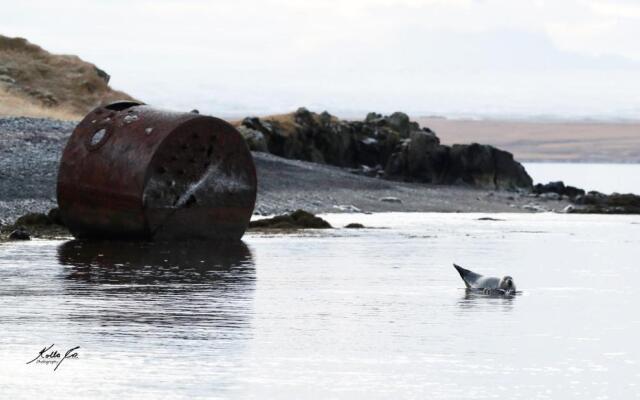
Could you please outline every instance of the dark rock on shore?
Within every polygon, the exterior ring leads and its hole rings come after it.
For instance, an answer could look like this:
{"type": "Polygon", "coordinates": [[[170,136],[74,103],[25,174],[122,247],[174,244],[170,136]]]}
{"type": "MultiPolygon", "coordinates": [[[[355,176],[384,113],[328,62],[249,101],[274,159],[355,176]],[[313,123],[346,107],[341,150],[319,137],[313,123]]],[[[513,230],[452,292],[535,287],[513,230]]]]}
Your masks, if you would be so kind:
{"type": "Polygon", "coordinates": [[[369,176],[412,182],[464,185],[486,189],[531,190],[532,180],[520,163],[514,160],[512,154],[488,145],[475,144],[443,146],[435,133],[428,128],[421,128],[416,122],[412,122],[406,114],[399,112],[386,116],[374,113],[368,114],[364,121],[343,121],[325,112],[318,114],[301,107],[295,113],[264,118],[250,117],[244,119],[238,127],[252,150],[268,152],[282,157],[351,168],[354,172],[369,176]]]}
{"type": "Polygon", "coordinates": [[[640,214],[640,196],[633,194],[621,194],[615,193],[608,195],[595,191],[591,191],[584,195],[577,196],[574,201],[575,207],[569,212],[576,213],[618,214],[640,214]]]}
{"type": "Polygon", "coordinates": [[[71,236],[70,232],[63,226],[59,220],[59,215],[56,208],[50,210],[48,214],[40,213],[28,213],[21,216],[11,225],[0,226],[0,241],[4,239],[13,240],[29,240],[33,237],[42,238],[58,238],[71,236]]]}
{"type": "Polygon", "coordinates": [[[547,200],[555,200],[568,199],[573,203],[563,210],[567,213],[619,214],[640,214],[640,196],[632,194],[623,194],[615,193],[608,195],[595,191],[591,191],[587,193],[582,189],[575,187],[566,185],[561,181],[556,181],[545,184],[536,184],[533,188],[533,192],[537,197],[547,200]]]}
{"type": "Polygon", "coordinates": [[[65,226],[60,214],[59,208],[56,207],[49,210],[47,216],[51,223],[62,226],[65,226]]]}
{"type": "Polygon", "coordinates": [[[448,146],[440,145],[434,134],[431,140],[425,133],[412,133],[410,141],[398,153],[394,153],[394,158],[386,170],[388,176],[401,178],[428,183],[456,185],[467,185],[487,189],[504,189],[508,190],[523,189],[529,190],[532,184],[532,180],[522,165],[514,160],[512,154],[488,145],[473,144],[448,146]]]}
{"type": "Polygon", "coordinates": [[[345,228],[350,229],[362,229],[366,227],[362,224],[358,223],[350,223],[346,225],[345,228]]]}
{"type": "Polygon", "coordinates": [[[46,227],[52,225],[57,225],[63,227],[65,226],[61,218],[59,209],[56,207],[49,210],[47,214],[41,213],[35,213],[31,212],[23,215],[16,219],[14,226],[31,227],[29,226],[42,227],[46,227]]]}
{"type": "Polygon", "coordinates": [[[254,221],[251,221],[249,225],[249,229],[282,229],[286,230],[307,229],[327,229],[332,227],[328,222],[323,219],[303,210],[297,210],[291,213],[254,221]]]}
{"type": "Polygon", "coordinates": [[[27,213],[16,220],[14,225],[23,227],[32,226],[47,226],[52,224],[52,223],[48,216],[42,213],[27,213]]]}
{"type": "Polygon", "coordinates": [[[263,133],[257,130],[243,126],[236,127],[244,138],[248,145],[251,150],[255,151],[264,152],[268,152],[267,142],[263,133]]]}
{"type": "Polygon", "coordinates": [[[570,199],[574,199],[579,196],[584,196],[586,192],[582,189],[566,185],[561,181],[556,181],[545,184],[536,184],[533,188],[533,193],[540,195],[554,193],[560,196],[566,196],[570,199]]]}
{"type": "Polygon", "coordinates": [[[8,237],[9,240],[30,240],[31,238],[29,232],[22,228],[18,228],[10,233],[8,237]]]}

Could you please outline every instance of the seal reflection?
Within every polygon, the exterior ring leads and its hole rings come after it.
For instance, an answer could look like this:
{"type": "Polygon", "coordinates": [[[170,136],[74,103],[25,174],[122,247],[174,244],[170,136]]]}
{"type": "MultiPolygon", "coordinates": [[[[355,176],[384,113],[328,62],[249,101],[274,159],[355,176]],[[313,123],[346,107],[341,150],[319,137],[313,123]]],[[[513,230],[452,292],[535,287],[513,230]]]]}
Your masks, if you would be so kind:
{"type": "Polygon", "coordinates": [[[457,303],[460,308],[464,311],[470,311],[475,308],[477,308],[488,311],[496,310],[503,312],[511,312],[514,306],[516,297],[521,293],[519,291],[512,294],[505,294],[500,291],[487,291],[465,288],[464,290],[464,294],[457,303]]]}

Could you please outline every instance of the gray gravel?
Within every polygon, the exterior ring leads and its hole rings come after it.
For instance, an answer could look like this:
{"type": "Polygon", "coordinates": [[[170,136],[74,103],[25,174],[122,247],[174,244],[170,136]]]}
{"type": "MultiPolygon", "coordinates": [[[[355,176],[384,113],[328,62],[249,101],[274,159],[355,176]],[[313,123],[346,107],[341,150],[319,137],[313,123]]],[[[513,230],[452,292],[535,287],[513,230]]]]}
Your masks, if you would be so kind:
{"type": "Polygon", "coordinates": [[[60,155],[68,137],[75,126],[75,122],[62,121],[46,119],[17,117],[0,118],[0,223],[7,223],[29,211],[46,211],[55,205],[55,183],[60,155]]]}
{"type": "MultiPolygon", "coordinates": [[[[481,212],[530,212],[563,208],[569,203],[560,201],[543,201],[525,194],[479,190],[462,187],[440,186],[395,182],[355,175],[341,168],[282,158],[264,153],[253,153],[258,173],[258,200],[255,213],[264,214],[280,213],[301,208],[314,212],[371,212],[394,211],[481,212]]],[[[20,117],[0,117],[0,223],[9,223],[27,212],[45,212],[55,206],[55,188],[59,159],[67,139],[75,126],[76,122],[20,117]]]]}
{"type": "Polygon", "coordinates": [[[412,212],[518,212],[560,211],[570,203],[563,201],[544,201],[527,193],[480,190],[467,187],[432,185],[391,181],[357,175],[337,167],[287,159],[263,153],[253,153],[258,173],[258,201],[256,212],[262,214],[280,213],[301,208],[315,213],[334,212],[389,212],[393,211],[412,212]]]}

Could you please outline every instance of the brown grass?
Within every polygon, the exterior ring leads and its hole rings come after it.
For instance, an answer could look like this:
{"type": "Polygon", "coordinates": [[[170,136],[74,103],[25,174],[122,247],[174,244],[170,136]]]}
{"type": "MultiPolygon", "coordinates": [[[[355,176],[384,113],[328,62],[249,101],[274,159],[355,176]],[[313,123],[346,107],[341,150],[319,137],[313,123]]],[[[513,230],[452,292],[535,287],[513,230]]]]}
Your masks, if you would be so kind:
{"type": "Polygon", "coordinates": [[[106,78],[96,66],[75,56],[51,54],[39,47],[21,38],[11,38],[0,36],[0,85],[2,100],[0,107],[0,114],[62,117],[76,119],[101,104],[122,99],[132,99],[128,94],[110,89],[106,78]]]}
{"type": "Polygon", "coordinates": [[[8,93],[4,88],[0,87],[0,116],[20,116],[42,118],[48,118],[64,120],[78,120],[82,118],[81,114],[66,110],[61,107],[57,107],[53,108],[35,104],[32,101],[17,94],[8,93]]]}
{"type": "MultiPolygon", "coordinates": [[[[277,124],[280,129],[280,131],[284,136],[288,136],[294,134],[298,125],[295,120],[295,112],[289,112],[291,113],[269,115],[260,117],[261,120],[277,124]]],[[[312,112],[312,116],[314,120],[318,123],[320,123],[320,114],[318,113],[312,112]]],[[[227,121],[234,126],[238,126],[242,124],[242,120],[232,120],[227,121]]],[[[336,117],[331,115],[331,121],[335,123],[340,120],[336,117]]]]}

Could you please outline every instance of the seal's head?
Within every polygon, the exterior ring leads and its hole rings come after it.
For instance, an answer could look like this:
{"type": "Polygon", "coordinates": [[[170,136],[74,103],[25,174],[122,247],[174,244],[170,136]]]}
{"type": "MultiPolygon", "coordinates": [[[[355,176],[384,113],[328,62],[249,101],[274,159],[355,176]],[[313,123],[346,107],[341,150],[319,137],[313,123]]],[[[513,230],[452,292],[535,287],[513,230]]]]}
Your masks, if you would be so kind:
{"type": "Polygon", "coordinates": [[[504,276],[500,281],[499,288],[506,291],[510,291],[514,292],[516,291],[516,287],[512,277],[508,276],[504,276]]]}

